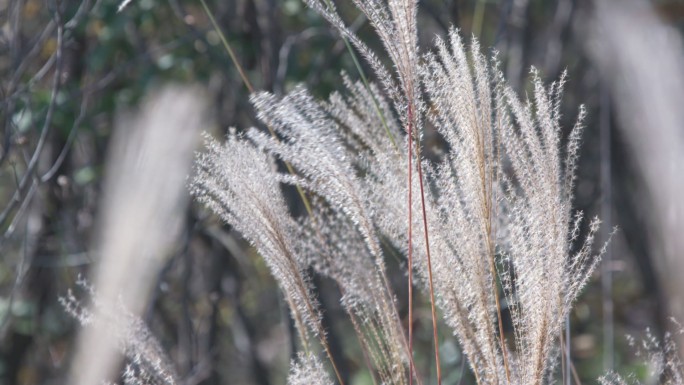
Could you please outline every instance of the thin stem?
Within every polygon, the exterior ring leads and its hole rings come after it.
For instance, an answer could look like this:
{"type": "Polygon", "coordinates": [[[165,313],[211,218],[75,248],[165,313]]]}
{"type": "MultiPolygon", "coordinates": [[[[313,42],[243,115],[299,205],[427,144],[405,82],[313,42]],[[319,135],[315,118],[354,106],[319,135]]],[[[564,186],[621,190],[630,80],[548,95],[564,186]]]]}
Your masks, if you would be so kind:
{"type": "Polygon", "coordinates": [[[49,170],[40,177],[40,182],[43,183],[49,181],[58,172],[66,157],[72,145],[75,140],[81,123],[85,115],[87,109],[88,95],[84,94],[82,98],[79,115],[75,119],[70,132],[64,145],[59,155],[49,170]]]}
{"type": "MultiPolygon", "coordinates": [[[[567,364],[568,376],[569,377],[571,373],[575,385],[582,385],[575,367],[571,359],[566,359],[565,354],[566,356],[566,344],[568,345],[570,344],[564,343],[563,334],[561,331],[561,355],[562,353],[561,361],[567,364]]],[[[567,383],[570,384],[570,382],[567,383]]]]}
{"type": "MultiPolygon", "coordinates": [[[[565,321],[566,324],[565,329],[565,341],[566,339],[565,348],[565,359],[569,368],[571,361],[570,338],[570,315],[568,314],[565,321]]],[[[566,374],[565,381],[566,385],[571,385],[571,375],[569,369],[566,374]]]]}
{"type": "Polygon", "coordinates": [[[322,343],[322,344],[327,355],[328,356],[334,372],[340,384],[343,385],[345,384],[337,367],[332,357],[333,357],[331,352],[327,343],[322,343]]]}
{"type": "MultiPolygon", "coordinates": [[[[412,361],[413,357],[413,282],[412,237],[412,155],[413,137],[411,124],[412,120],[412,110],[409,105],[408,134],[408,212],[408,298],[409,316],[408,323],[409,345],[409,352],[412,361]]],[[[412,385],[413,381],[413,365],[410,365],[409,372],[409,385],[412,385]]]]}
{"type": "MultiPolygon", "coordinates": [[[[248,90],[250,94],[254,93],[255,89],[249,80],[223,32],[213,16],[213,14],[206,4],[205,0],[200,0],[200,1],[216,32],[219,36],[233,63],[236,67],[245,86],[248,90]]],[[[295,185],[297,191],[301,198],[307,212],[310,217],[313,218],[313,213],[311,205],[301,186],[295,185]]],[[[294,169],[289,162],[285,162],[285,165],[288,171],[291,175],[295,175],[294,169]]],[[[276,133],[271,126],[267,124],[266,126],[272,137],[278,140],[276,133]]]]}
{"type": "Polygon", "coordinates": [[[50,97],[50,102],[47,109],[42,130],[34,151],[27,165],[26,170],[10,201],[0,214],[0,225],[3,224],[12,212],[16,205],[22,203],[24,198],[22,195],[34,176],[49,133],[53,126],[52,118],[58,102],[58,95],[60,91],[62,83],[63,57],[63,42],[64,30],[61,17],[61,11],[58,5],[54,14],[54,21],[57,26],[57,47],[55,52],[56,58],[55,70],[52,82],[52,87],[50,97]]]}
{"type": "MultiPolygon", "coordinates": [[[[372,99],[374,108],[376,112],[380,118],[384,128],[394,148],[398,150],[394,137],[391,133],[387,124],[385,117],[380,108],[377,100],[374,93],[372,91],[369,83],[361,65],[351,45],[345,35],[341,34],[341,38],[345,45],[360,76],[363,84],[369,93],[372,99]]],[[[327,6],[332,9],[333,5],[330,0],[326,0],[327,6]]]]}
{"type": "Polygon", "coordinates": [[[359,341],[365,364],[369,372],[373,385],[378,385],[377,381],[374,374],[370,360],[368,356],[368,347],[364,340],[363,334],[355,315],[350,311],[348,312],[353,327],[359,341]]]}
{"type": "Polygon", "coordinates": [[[424,227],[424,233],[426,244],[426,250],[428,270],[429,286],[433,332],[433,336],[435,351],[437,378],[438,385],[441,385],[441,368],[439,350],[438,331],[437,326],[436,309],[433,285],[433,277],[431,263],[431,259],[426,210],[424,188],[423,180],[422,165],[420,161],[420,145],[418,141],[416,141],[416,152],[418,155],[418,168],[421,199],[422,214],[424,227]]]}
{"type": "Polygon", "coordinates": [[[247,77],[234,52],[231,46],[227,40],[225,36],[215,19],[211,11],[206,4],[205,0],[200,0],[205,12],[209,18],[215,30],[219,36],[222,42],[224,47],[228,53],[245,85],[248,89],[250,93],[254,93],[255,90],[251,83],[247,77]]]}

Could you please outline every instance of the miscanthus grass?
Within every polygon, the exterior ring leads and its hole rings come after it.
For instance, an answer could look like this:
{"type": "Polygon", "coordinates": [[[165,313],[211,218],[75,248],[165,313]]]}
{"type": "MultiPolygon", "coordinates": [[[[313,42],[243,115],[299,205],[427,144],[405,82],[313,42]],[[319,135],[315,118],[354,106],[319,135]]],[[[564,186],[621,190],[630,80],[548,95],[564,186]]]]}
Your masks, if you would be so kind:
{"type": "Polygon", "coordinates": [[[647,368],[647,372],[650,382],[637,380],[634,374],[624,377],[614,372],[608,373],[599,379],[600,385],[637,385],[649,383],[657,383],[663,385],[678,385],[684,383],[684,365],[680,357],[680,351],[676,343],[677,336],[684,333],[684,329],[678,321],[673,318],[671,318],[673,332],[666,332],[661,340],[649,329],[646,330],[644,338],[640,340],[628,335],[627,340],[630,347],[634,352],[637,358],[642,359],[647,368]]]}
{"type": "Polygon", "coordinates": [[[580,106],[576,123],[563,143],[559,109],[566,76],[547,86],[533,69],[531,76],[533,96],[522,100],[507,84],[494,58],[484,57],[475,38],[467,48],[456,29],[427,49],[418,46],[416,19],[417,0],[352,0],[373,26],[384,48],[383,59],[347,28],[331,0],[305,0],[308,5],[326,18],[369,64],[378,83],[357,82],[342,74],[343,90],[319,101],[302,85],[283,96],[258,91],[250,97],[260,119],[272,132],[268,135],[253,127],[239,134],[233,129],[222,142],[206,137],[206,150],[197,156],[191,194],[237,230],[258,250],[280,285],[296,326],[302,351],[292,365],[289,384],[330,384],[342,381],[327,344],[319,303],[310,282],[311,271],[334,279],[343,294],[341,301],[349,316],[374,378],[379,384],[423,383],[413,364],[412,306],[410,302],[408,331],[403,328],[385,266],[386,251],[390,246],[407,257],[410,301],[414,286],[429,295],[432,306],[437,382],[442,380],[437,333],[436,306],[459,342],[478,384],[550,384],[556,381],[561,331],[571,306],[596,267],[601,253],[591,251],[599,224],[598,218],[584,223],[582,214],[572,210],[574,179],[585,111],[580,106]],[[291,184],[303,190],[309,213],[295,218],[288,210],[280,185],[291,184]],[[435,161],[424,158],[423,132],[433,126],[445,145],[435,161]],[[506,341],[500,308],[505,304],[510,308],[514,332],[506,341]],[[320,343],[335,374],[330,376],[317,352],[320,343]],[[284,174],[275,165],[284,161],[292,172],[284,174]],[[587,228],[584,238],[578,239],[582,228],[587,228]]]}

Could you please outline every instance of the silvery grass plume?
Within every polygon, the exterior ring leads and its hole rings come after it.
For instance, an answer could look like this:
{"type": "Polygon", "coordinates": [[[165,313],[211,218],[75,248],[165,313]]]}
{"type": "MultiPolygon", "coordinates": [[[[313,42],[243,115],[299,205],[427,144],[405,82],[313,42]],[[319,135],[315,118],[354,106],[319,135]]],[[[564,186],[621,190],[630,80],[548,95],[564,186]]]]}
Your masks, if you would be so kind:
{"type": "Polygon", "coordinates": [[[290,385],[333,385],[333,383],[321,362],[315,357],[315,356],[299,354],[297,361],[293,362],[287,382],[290,385]]]}
{"type": "MultiPolygon", "coordinates": [[[[437,39],[434,51],[420,54],[417,42],[415,1],[354,0],[354,4],[367,16],[382,42],[393,67],[389,69],[343,22],[331,1],[306,0],[363,54],[383,87],[357,83],[342,75],[347,91],[333,94],[327,101],[317,101],[303,86],[282,97],[263,92],[251,96],[260,120],[274,130],[271,136],[250,128],[242,138],[231,133],[223,147],[210,139],[207,153],[199,155],[192,193],[250,240],[268,262],[289,303],[300,331],[306,325],[325,343],[313,294],[303,273],[307,266],[336,280],[343,293],[342,302],[350,316],[364,351],[371,360],[371,372],[384,384],[404,384],[413,381],[411,331],[407,340],[400,324],[385,270],[383,239],[409,257],[409,273],[416,272],[421,285],[441,308],[444,320],[458,338],[478,384],[553,384],[563,320],[600,259],[591,251],[599,220],[591,220],[586,238],[579,240],[583,214],[572,212],[573,186],[584,113],[583,108],[565,146],[561,146],[560,105],[564,77],[547,88],[533,70],[534,99],[522,101],[505,82],[494,58],[491,66],[475,40],[468,51],[456,30],[451,30],[447,39],[437,39]],[[298,185],[315,198],[313,208],[304,219],[293,220],[285,208],[279,183],[298,185]],[[420,140],[425,126],[433,125],[446,144],[446,154],[434,163],[423,158],[420,140]],[[500,309],[505,299],[512,312],[514,331],[512,342],[504,339],[500,309]],[[289,163],[295,172],[290,175],[276,173],[274,158],[289,163]]],[[[309,349],[302,362],[312,358],[309,349]]],[[[437,355],[437,378],[441,377],[437,355]]]]}
{"type": "MultiPolygon", "coordinates": [[[[88,301],[82,301],[70,290],[67,295],[59,299],[66,312],[85,327],[97,326],[106,329],[108,336],[115,340],[115,345],[125,358],[124,370],[120,375],[123,385],[174,385],[179,383],[177,374],[171,362],[165,352],[146,325],[138,316],[134,315],[121,299],[115,304],[103,300],[89,283],[84,278],[79,278],[77,284],[88,296],[88,301]]],[[[113,384],[112,382],[103,381],[100,383],[113,384]]]]}
{"type": "MultiPolygon", "coordinates": [[[[627,336],[628,342],[630,347],[635,350],[636,357],[643,358],[648,366],[648,375],[652,383],[656,383],[664,385],[678,385],[684,383],[684,364],[680,358],[679,351],[676,341],[676,337],[684,334],[684,330],[681,325],[675,319],[671,319],[677,329],[673,332],[666,332],[662,340],[655,336],[651,330],[647,328],[645,337],[638,342],[633,336],[627,336]]],[[[616,373],[610,373],[598,379],[601,385],[638,385],[649,382],[641,382],[636,379],[634,374],[624,377],[616,373]]]]}
{"type": "Polygon", "coordinates": [[[308,351],[312,334],[324,338],[323,328],[318,304],[311,292],[309,278],[305,271],[305,266],[295,253],[295,246],[297,223],[289,214],[284,200],[281,194],[278,178],[272,158],[256,147],[241,139],[233,132],[223,146],[211,140],[207,141],[207,153],[199,155],[197,162],[197,174],[192,193],[227,222],[232,224],[248,240],[257,248],[278,281],[292,312],[298,332],[305,349],[308,351]]]}

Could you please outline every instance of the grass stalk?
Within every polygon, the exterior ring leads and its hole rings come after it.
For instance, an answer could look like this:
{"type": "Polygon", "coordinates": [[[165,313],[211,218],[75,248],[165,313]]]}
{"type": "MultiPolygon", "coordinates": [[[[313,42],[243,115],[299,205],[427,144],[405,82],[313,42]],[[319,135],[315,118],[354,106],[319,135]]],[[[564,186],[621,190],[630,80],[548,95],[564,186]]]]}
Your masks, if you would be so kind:
{"type": "Polygon", "coordinates": [[[212,12],[207,5],[205,0],[200,0],[205,12],[209,18],[215,31],[219,36],[225,49],[229,55],[235,66],[243,82],[249,91],[250,93],[254,93],[255,90],[248,78],[244,70],[240,64],[234,52],[225,35],[222,31],[216,20],[212,12]]]}
{"type": "MultiPolygon", "coordinates": [[[[409,105],[409,124],[407,132],[408,136],[408,146],[407,150],[408,156],[408,253],[408,301],[409,313],[408,317],[409,351],[411,361],[413,361],[413,273],[412,220],[412,154],[413,138],[411,121],[412,123],[412,111],[409,105]]],[[[413,384],[414,367],[410,364],[409,373],[409,385],[413,384]]]]}
{"type": "MultiPolygon", "coordinates": [[[[370,84],[361,65],[359,60],[347,38],[342,33],[340,36],[350,55],[364,86],[371,96],[374,109],[380,118],[387,135],[396,151],[398,147],[393,136],[390,131],[384,115],[380,109],[377,99],[371,89],[370,84]]],[[[327,7],[333,8],[332,0],[326,0],[327,7]]]]}
{"type": "Polygon", "coordinates": [[[442,377],[440,359],[438,333],[436,311],[436,305],[434,293],[432,268],[427,217],[426,211],[422,164],[420,161],[421,157],[421,148],[420,143],[416,140],[416,151],[418,164],[417,166],[420,189],[422,214],[425,240],[426,244],[426,253],[428,270],[429,288],[432,320],[433,332],[433,336],[435,352],[437,379],[438,385],[441,385],[441,381],[442,377]]]}

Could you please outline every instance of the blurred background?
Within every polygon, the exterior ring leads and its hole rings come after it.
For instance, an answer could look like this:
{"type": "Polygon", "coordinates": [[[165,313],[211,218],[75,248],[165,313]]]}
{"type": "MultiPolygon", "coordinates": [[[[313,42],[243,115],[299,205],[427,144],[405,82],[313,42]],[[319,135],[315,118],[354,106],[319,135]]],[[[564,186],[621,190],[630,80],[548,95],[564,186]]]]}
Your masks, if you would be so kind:
{"type": "MultiPolygon", "coordinates": [[[[93,249],[97,219],[102,207],[109,143],[121,120],[135,112],[150,91],[168,83],[203,88],[210,108],[188,112],[202,115],[203,129],[220,138],[232,127],[260,126],[248,99],[249,92],[199,0],[134,0],[119,13],[116,0],[0,0],[0,343],[0,384],[66,384],[75,349],[77,324],[57,301],[81,276],[86,276],[100,256],[93,249]]],[[[505,76],[520,93],[529,91],[526,80],[533,65],[549,83],[568,71],[563,110],[565,132],[572,128],[581,103],[588,111],[577,182],[575,207],[589,216],[599,215],[604,221],[603,240],[618,226],[602,265],[571,313],[571,356],[582,384],[593,384],[608,369],[644,377],[647,363],[628,343],[627,334],[640,339],[648,329],[661,338],[666,331],[682,329],[670,317],[684,321],[684,60],[681,36],[684,26],[684,0],[423,0],[419,2],[419,34],[424,51],[453,24],[467,40],[476,35],[486,51],[496,50],[505,76]]],[[[264,263],[238,235],[198,205],[192,204],[175,214],[184,221],[178,235],[165,248],[159,272],[147,280],[152,292],[140,315],[169,356],[184,384],[284,384],[296,342],[288,311],[264,263]]],[[[207,4],[254,88],[282,94],[301,82],[321,98],[341,88],[340,71],[360,77],[339,34],[300,0],[209,0],[207,4]]],[[[314,276],[323,308],[331,346],[348,385],[370,384],[350,324],[338,303],[340,294],[331,282],[314,276]]],[[[422,374],[433,372],[429,302],[419,297],[415,319],[417,365],[422,374]]],[[[445,384],[474,384],[464,365],[455,339],[443,324],[440,330],[445,384]]],[[[368,23],[347,0],[335,2],[348,25],[380,53],[381,49],[368,23]]],[[[389,269],[399,297],[400,314],[407,314],[404,277],[397,262],[389,269]]],[[[296,194],[291,194],[293,208],[299,205],[296,194]]],[[[127,268],[138,269],[134,259],[127,268]]]]}

